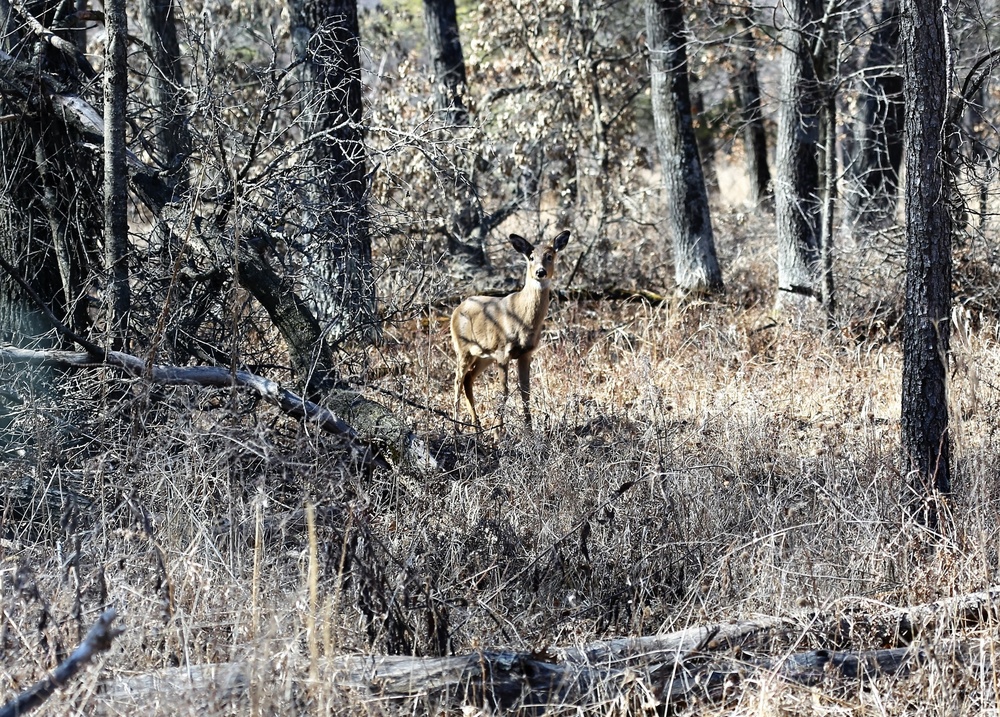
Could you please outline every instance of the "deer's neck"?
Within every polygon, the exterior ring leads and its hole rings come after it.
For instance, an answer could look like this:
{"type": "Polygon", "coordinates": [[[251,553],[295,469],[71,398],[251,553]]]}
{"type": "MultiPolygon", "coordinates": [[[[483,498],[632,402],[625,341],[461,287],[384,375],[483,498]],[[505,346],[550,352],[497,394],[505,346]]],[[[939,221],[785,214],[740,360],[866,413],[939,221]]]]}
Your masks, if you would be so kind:
{"type": "Polygon", "coordinates": [[[537,331],[544,320],[547,312],[550,296],[550,280],[540,281],[535,277],[527,276],[524,287],[518,294],[516,300],[520,315],[529,317],[533,329],[537,331]]]}

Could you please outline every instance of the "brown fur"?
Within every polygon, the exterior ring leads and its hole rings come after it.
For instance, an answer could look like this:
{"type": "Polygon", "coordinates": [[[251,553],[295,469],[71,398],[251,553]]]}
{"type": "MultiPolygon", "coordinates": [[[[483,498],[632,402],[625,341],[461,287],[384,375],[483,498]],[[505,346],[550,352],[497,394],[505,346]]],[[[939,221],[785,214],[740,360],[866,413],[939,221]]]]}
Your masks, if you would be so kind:
{"type": "MultiPolygon", "coordinates": [[[[539,341],[542,326],[548,310],[551,283],[555,277],[555,258],[568,242],[569,232],[564,230],[549,246],[536,248],[518,234],[511,235],[510,240],[515,249],[524,254],[528,262],[524,288],[503,298],[474,296],[463,301],[454,311],[451,321],[452,343],[456,354],[455,417],[457,422],[463,393],[474,424],[480,425],[473,394],[473,381],[493,362],[500,366],[504,405],[508,394],[508,367],[512,360],[517,362],[519,388],[522,399],[526,424],[530,429],[531,423],[529,402],[530,386],[530,361],[539,341]]],[[[501,408],[499,424],[503,424],[503,412],[501,408]]]]}

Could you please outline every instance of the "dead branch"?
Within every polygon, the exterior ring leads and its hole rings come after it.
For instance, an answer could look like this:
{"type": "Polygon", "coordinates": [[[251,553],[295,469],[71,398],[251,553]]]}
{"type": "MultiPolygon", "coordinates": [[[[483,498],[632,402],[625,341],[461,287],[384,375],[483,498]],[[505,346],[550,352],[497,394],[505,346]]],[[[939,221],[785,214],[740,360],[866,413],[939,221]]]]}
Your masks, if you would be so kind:
{"type": "MultiPolygon", "coordinates": [[[[344,656],[326,660],[319,667],[320,680],[333,687],[391,701],[423,700],[445,708],[474,704],[530,713],[545,705],[589,705],[635,693],[635,689],[670,712],[696,701],[719,702],[740,685],[771,678],[807,685],[888,678],[905,678],[930,661],[975,665],[987,656],[977,641],[952,639],[945,635],[995,619],[1000,600],[1000,587],[910,608],[893,608],[861,601],[849,607],[850,619],[867,626],[907,625],[920,627],[907,635],[922,635],[922,643],[883,649],[788,650],[808,635],[813,643],[823,641],[831,630],[842,638],[843,616],[804,613],[799,615],[691,627],[671,634],[609,640],[578,647],[527,652],[488,650],[441,658],[398,656],[344,656]],[[867,607],[871,614],[862,620],[860,608],[867,607]]],[[[231,663],[162,670],[108,684],[107,699],[118,709],[145,709],[166,694],[186,694],[196,701],[223,695],[226,700],[247,701],[248,687],[269,669],[265,664],[231,663]]],[[[306,683],[309,665],[300,665],[292,681],[306,683]]]]}
{"type": "Polygon", "coordinates": [[[97,78],[97,74],[83,53],[71,42],[64,39],[42,25],[21,2],[15,0],[12,4],[13,9],[17,12],[30,30],[39,38],[64,54],[73,61],[80,71],[90,80],[97,78]]]}
{"type": "Polygon", "coordinates": [[[0,361],[83,368],[104,365],[116,367],[133,377],[146,377],[154,383],[165,385],[196,385],[206,387],[226,387],[237,386],[251,389],[262,398],[294,418],[314,421],[322,430],[342,436],[346,439],[364,464],[388,469],[388,464],[381,458],[373,454],[360,438],[354,428],[329,409],[306,399],[282,387],[276,381],[242,370],[233,371],[220,367],[198,366],[185,367],[165,365],[148,366],[142,359],[122,352],[107,351],[103,359],[91,353],[60,350],[37,350],[12,347],[0,347],[0,361]]]}
{"type": "Polygon", "coordinates": [[[0,717],[14,717],[25,714],[40,705],[58,689],[66,684],[71,679],[99,653],[108,650],[111,646],[113,639],[124,631],[119,628],[113,628],[112,624],[116,617],[116,609],[110,608],[103,612],[88,632],[84,640],[65,661],[60,664],[52,673],[0,708],[0,717]]]}

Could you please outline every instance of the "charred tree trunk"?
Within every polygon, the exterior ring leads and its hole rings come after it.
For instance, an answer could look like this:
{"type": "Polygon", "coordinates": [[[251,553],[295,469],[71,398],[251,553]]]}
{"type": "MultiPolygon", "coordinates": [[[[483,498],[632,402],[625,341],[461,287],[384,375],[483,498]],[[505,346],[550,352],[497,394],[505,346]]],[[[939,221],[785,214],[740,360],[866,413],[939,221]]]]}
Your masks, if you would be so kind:
{"type": "Polygon", "coordinates": [[[722,274],[717,260],[707,196],[692,120],[686,47],[687,42],[681,0],[646,0],[645,7],[649,48],[654,121],[665,187],[668,222],[672,233],[675,259],[675,275],[678,287],[683,292],[717,292],[723,288],[722,274]]]}
{"type": "Polygon", "coordinates": [[[734,88],[742,124],[741,134],[743,140],[747,171],[750,183],[750,200],[754,205],[769,204],[773,201],[770,172],[768,166],[766,134],[761,107],[761,93],[758,76],[755,41],[752,32],[752,22],[745,16],[739,19],[740,29],[734,39],[737,49],[737,71],[734,78],[734,88]]]}
{"type": "Polygon", "coordinates": [[[191,149],[191,142],[181,89],[183,81],[175,11],[173,0],[140,0],[140,14],[145,36],[151,53],[149,60],[151,65],[150,94],[153,116],[152,130],[154,155],[155,160],[175,186],[175,193],[182,193],[187,187],[187,162],[191,149]]]}
{"type": "MultiPolygon", "coordinates": [[[[466,126],[469,119],[464,99],[467,86],[466,69],[459,32],[455,0],[424,0],[424,11],[429,53],[433,64],[435,104],[447,127],[453,130],[466,126]]],[[[485,248],[484,214],[471,172],[463,171],[457,164],[452,189],[455,193],[454,210],[448,234],[448,252],[463,263],[474,268],[485,267],[488,263],[485,248]]]]}
{"type": "Polygon", "coordinates": [[[860,96],[860,120],[855,152],[850,169],[851,190],[846,197],[847,222],[861,228],[891,224],[895,215],[903,151],[903,80],[897,68],[897,52],[900,34],[900,14],[897,0],[887,0],[865,58],[860,96]]]}
{"type": "Polygon", "coordinates": [[[814,29],[819,19],[818,0],[790,0],[786,5],[788,27],[782,34],[780,112],[776,154],[775,196],[778,249],[778,273],[779,305],[791,303],[804,306],[798,296],[821,300],[818,266],[820,259],[820,212],[818,155],[820,138],[820,116],[824,98],[813,64],[814,29]]]}
{"type": "Polygon", "coordinates": [[[458,26],[456,8],[454,0],[424,0],[424,10],[429,50],[434,70],[434,86],[437,108],[444,116],[447,124],[454,127],[465,125],[468,121],[468,115],[464,102],[466,87],[466,70],[458,26]]]}
{"type": "Polygon", "coordinates": [[[945,177],[944,133],[948,96],[948,66],[946,26],[942,6],[932,0],[902,0],[901,31],[904,70],[906,165],[905,203],[906,235],[906,286],[903,341],[902,432],[903,459],[912,485],[914,515],[932,529],[939,523],[938,498],[950,492],[950,448],[947,394],[947,368],[949,351],[951,288],[951,242],[952,228],[945,177]]]}
{"type": "Polygon", "coordinates": [[[128,177],[126,163],[126,99],[128,90],[127,71],[127,20],[125,12],[125,0],[108,0],[105,6],[105,17],[108,37],[104,73],[104,120],[105,124],[104,165],[104,192],[105,224],[104,239],[105,273],[105,294],[107,329],[113,348],[120,348],[127,329],[127,319],[131,297],[127,260],[128,256],[127,189],[128,177]]]}
{"type": "Polygon", "coordinates": [[[326,335],[334,345],[349,339],[366,342],[375,339],[380,333],[376,304],[368,217],[365,136],[363,117],[358,14],[355,0],[294,0],[290,4],[292,39],[296,56],[301,59],[301,123],[307,143],[306,162],[310,171],[303,190],[302,238],[307,250],[307,282],[313,305],[326,335]]]}

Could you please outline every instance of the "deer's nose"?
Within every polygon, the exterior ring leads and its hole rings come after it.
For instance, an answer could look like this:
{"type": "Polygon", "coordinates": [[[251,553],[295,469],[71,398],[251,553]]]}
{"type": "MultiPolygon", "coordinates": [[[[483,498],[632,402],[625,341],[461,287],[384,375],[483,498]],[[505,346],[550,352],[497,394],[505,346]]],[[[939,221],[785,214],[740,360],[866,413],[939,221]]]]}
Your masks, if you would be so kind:
{"type": "Polygon", "coordinates": [[[539,267],[536,271],[536,277],[540,279],[545,278],[545,277],[547,273],[546,269],[543,267],[539,267]]]}

